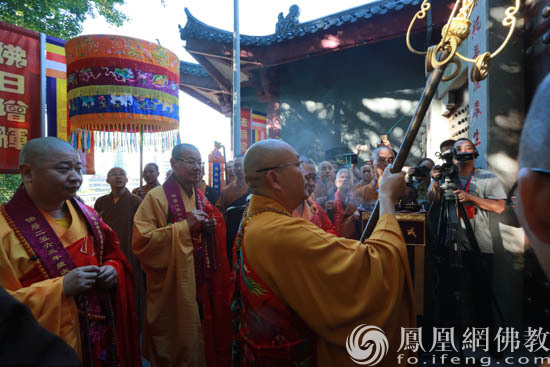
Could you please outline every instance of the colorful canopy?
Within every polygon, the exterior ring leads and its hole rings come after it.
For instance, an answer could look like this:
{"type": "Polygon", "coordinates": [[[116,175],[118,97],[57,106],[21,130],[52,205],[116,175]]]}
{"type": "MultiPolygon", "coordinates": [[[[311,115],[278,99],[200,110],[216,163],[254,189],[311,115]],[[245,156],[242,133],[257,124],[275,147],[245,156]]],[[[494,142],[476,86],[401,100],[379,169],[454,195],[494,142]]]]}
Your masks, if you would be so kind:
{"type": "MultiPolygon", "coordinates": [[[[112,144],[111,139],[124,145],[125,139],[119,132],[137,133],[141,130],[148,132],[164,132],[161,144],[165,143],[171,145],[171,140],[177,140],[177,133],[179,118],[178,98],[179,84],[179,61],[176,55],[162,46],[134,38],[111,35],[88,35],[74,38],[68,41],[65,46],[67,59],[67,84],[69,107],[69,115],[71,130],[79,135],[75,139],[86,139],[86,135],[93,131],[108,132],[100,137],[99,143],[112,144]]],[[[131,138],[126,140],[131,143],[131,138]]]]}

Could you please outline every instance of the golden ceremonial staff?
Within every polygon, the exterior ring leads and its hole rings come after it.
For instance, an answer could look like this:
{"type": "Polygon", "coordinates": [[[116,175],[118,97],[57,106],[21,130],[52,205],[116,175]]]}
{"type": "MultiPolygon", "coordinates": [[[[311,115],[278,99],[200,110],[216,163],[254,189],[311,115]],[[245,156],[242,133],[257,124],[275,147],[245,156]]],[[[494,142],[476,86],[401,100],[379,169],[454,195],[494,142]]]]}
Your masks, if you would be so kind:
{"type": "MultiPolygon", "coordinates": [[[[419,55],[425,55],[425,64],[426,72],[430,74],[416,110],[410,122],[407,132],[391,169],[392,174],[401,171],[437,88],[441,80],[448,81],[456,77],[459,73],[462,66],[460,60],[472,63],[470,78],[473,82],[478,82],[487,78],[491,64],[491,60],[501,52],[509,41],[514,31],[517,20],[515,16],[520,9],[520,0],[515,0],[514,5],[506,9],[502,25],[510,28],[507,37],[495,52],[485,52],[473,59],[463,56],[458,52],[458,48],[469,35],[471,22],[470,17],[477,0],[457,0],[446,24],[442,29],[442,39],[437,45],[429,47],[426,52],[421,52],[414,49],[410,42],[410,34],[413,26],[417,19],[425,19],[427,11],[432,7],[428,0],[424,0],[421,5],[421,9],[414,16],[409,26],[406,37],[407,46],[412,53],[419,55]],[[456,64],[456,70],[450,75],[444,77],[443,74],[450,63],[456,64]]],[[[361,242],[372,233],[379,217],[379,202],[377,201],[361,237],[361,242]]]]}

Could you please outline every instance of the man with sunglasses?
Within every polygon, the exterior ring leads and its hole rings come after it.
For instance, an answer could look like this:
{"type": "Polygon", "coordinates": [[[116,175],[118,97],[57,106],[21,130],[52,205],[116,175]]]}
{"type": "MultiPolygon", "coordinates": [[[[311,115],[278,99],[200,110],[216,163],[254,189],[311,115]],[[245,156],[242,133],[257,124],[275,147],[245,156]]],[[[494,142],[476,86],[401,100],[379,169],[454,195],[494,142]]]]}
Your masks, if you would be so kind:
{"type": "Polygon", "coordinates": [[[314,200],[311,197],[315,189],[316,183],[316,168],[314,163],[309,159],[302,157],[301,160],[302,164],[301,168],[304,176],[305,184],[305,189],[309,197],[303,201],[292,213],[294,217],[302,218],[313,223],[322,229],[329,233],[335,234],[335,228],[331,220],[321,206],[314,200]]]}
{"type": "Polygon", "coordinates": [[[146,312],[144,321],[143,350],[145,356],[153,366],[226,366],[231,364],[231,339],[232,331],[229,306],[229,271],[225,247],[225,226],[223,218],[219,212],[196,186],[202,178],[202,162],[200,153],[196,147],[190,144],[179,144],[173,148],[170,162],[173,173],[164,184],[153,189],[146,195],[135,216],[132,249],[142,266],[147,278],[146,312]]]}
{"type": "MultiPolygon", "coordinates": [[[[470,327],[495,327],[493,314],[494,296],[493,285],[494,253],[491,215],[500,214],[504,211],[506,194],[500,181],[494,173],[474,166],[475,159],[478,155],[475,146],[472,141],[467,138],[460,138],[455,141],[452,147],[453,160],[457,173],[456,185],[459,189],[452,191],[464,208],[479,247],[479,252],[471,241],[462,219],[459,226],[459,242],[461,253],[461,263],[463,267],[458,280],[455,272],[443,275],[444,283],[450,285],[442,288],[441,302],[449,302],[449,307],[443,307],[446,311],[444,318],[450,323],[456,322],[458,311],[463,319],[463,326],[470,327]],[[456,300],[455,291],[461,291],[463,295],[458,304],[456,300]],[[456,284],[457,289],[453,289],[452,284],[456,284]]],[[[489,352],[497,352],[496,347],[491,346],[489,352]]]]}
{"type": "MultiPolygon", "coordinates": [[[[252,145],[245,155],[244,164],[246,179],[253,194],[236,241],[235,284],[233,311],[238,333],[234,341],[235,365],[279,366],[302,365],[327,366],[357,366],[346,351],[346,338],[359,326],[374,325],[382,328],[388,341],[388,353],[378,365],[385,367],[398,365],[397,350],[400,343],[401,327],[415,327],[415,318],[412,286],[406,248],[400,228],[395,217],[394,200],[405,188],[404,173],[392,174],[387,168],[380,179],[380,218],[371,238],[363,243],[329,234],[304,219],[292,217],[291,212],[308,197],[298,154],[291,146],[281,140],[263,140],[252,145]]],[[[406,361],[409,352],[404,350],[406,361]]]]}

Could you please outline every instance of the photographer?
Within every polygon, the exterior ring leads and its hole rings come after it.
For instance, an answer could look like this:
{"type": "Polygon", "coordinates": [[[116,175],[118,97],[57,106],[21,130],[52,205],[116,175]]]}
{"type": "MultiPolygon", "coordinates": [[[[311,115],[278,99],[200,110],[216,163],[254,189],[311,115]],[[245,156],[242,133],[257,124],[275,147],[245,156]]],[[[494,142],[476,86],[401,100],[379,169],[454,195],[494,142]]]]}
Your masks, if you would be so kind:
{"type": "Polygon", "coordinates": [[[418,203],[424,207],[426,207],[428,203],[427,193],[429,186],[431,182],[431,171],[435,164],[433,160],[429,158],[423,158],[416,167],[410,168],[407,172],[408,181],[409,185],[414,191],[414,195],[418,203]]]}
{"type": "MultiPolygon", "coordinates": [[[[478,154],[473,143],[468,138],[460,138],[454,144],[451,151],[454,165],[443,165],[441,182],[447,174],[456,185],[458,189],[453,190],[458,202],[463,205],[470,222],[481,253],[477,252],[470,240],[464,225],[460,220],[459,230],[460,250],[461,250],[463,270],[461,279],[449,279],[449,281],[457,281],[457,287],[465,293],[464,301],[468,306],[463,310],[468,310],[470,315],[463,326],[471,326],[488,327],[492,325],[491,308],[492,304],[491,295],[493,268],[493,240],[490,229],[489,212],[500,214],[504,211],[506,194],[499,180],[492,172],[474,167],[474,161],[478,154]],[[470,325],[467,321],[473,321],[475,325],[470,325]],[[449,169],[452,173],[446,172],[449,169]]],[[[430,197],[437,202],[442,198],[439,190],[440,184],[434,181],[430,197]]]]}

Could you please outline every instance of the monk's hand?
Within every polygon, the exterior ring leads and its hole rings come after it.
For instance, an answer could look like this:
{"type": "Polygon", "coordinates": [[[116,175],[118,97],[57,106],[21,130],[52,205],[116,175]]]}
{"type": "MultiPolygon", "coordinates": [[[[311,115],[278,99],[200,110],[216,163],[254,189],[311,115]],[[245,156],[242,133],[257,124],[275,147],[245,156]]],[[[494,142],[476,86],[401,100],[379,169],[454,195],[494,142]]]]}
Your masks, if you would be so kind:
{"type": "Polygon", "coordinates": [[[208,216],[204,211],[196,209],[189,213],[189,214],[187,219],[189,228],[191,232],[194,232],[200,229],[202,224],[208,219],[208,216]]]}
{"type": "Polygon", "coordinates": [[[216,227],[216,220],[214,219],[206,219],[202,224],[201,228],[203,233],[206,234],[211,234],[215,233],[216,227]]]}
{"type": "Polygon", "coordinates": [[[68,296],[75,296],[90,290],[95,285],[100,269],[98,266],[90,265],[76,268],[72,270],[63,276],[63,289],[64,293],[68,296]]]}
{"type": "Polygon", "coordinates": [[[380,198],[384,197],[389,198],[392,202],[396,202],[403,194],[405,191],[405,178],[404,180],[405,172],[392,173],[390,172],[391,166],[387,166],[381,178],[380,183],[380,198]]]}
{"type": "Polygon", "coordinates": [[[99,268],[99,272],[97,278],[97,282],[98,286],[104,289],[110,289],[116,286],[118,278],[117,273],[114,267],[110,265],[104,265],[99,268]]]}

